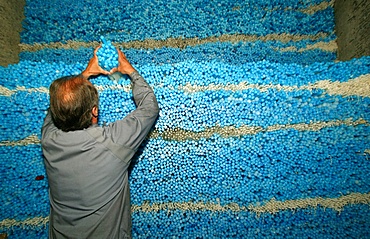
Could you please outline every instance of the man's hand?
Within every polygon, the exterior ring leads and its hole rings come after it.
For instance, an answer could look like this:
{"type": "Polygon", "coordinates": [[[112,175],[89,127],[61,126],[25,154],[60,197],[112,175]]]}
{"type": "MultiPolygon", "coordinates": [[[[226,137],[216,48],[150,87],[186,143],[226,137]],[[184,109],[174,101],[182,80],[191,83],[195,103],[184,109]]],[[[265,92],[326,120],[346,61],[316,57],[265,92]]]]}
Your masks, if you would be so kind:
{"type": "Polygon", "coordinates": [[[111,73],[113,73],[105,70],[100,67],[98,62],[98,58],[96,54],[100,47],[99,45],[94,51],[94,55],[90,60],[87,67],[86,68],[82,73],[83,77],[87,79],[91,76],[93,76],[101,74],[107,75],[111,73]]]}
{"type": "Polygon", "coordinates": [[[118,55],[119,57],[118,61],[119,63],[118,67],[111,70],[111,71],[115,72],[117,71],[123,74],[127,74],[129,75],[135,71],[136,71],[127,59],[124,53],[123,53],[117,48],[118,55]]]}

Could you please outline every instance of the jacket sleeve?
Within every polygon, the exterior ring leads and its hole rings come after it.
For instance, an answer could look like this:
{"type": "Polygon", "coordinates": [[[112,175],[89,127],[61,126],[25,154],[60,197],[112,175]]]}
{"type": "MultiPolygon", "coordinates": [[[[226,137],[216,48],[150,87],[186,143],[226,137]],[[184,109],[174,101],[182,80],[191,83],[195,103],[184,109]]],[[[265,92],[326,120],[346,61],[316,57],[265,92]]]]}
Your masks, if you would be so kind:
{"type": "Polygon", "coordinates": [[[131,81],[134,100],[137,108],[123,119],[115,122],[109,125],[109,129],[112,139],[114,143],[128,147],[136,151],[147,135],[151,129],[159,113],[159,108],[157,100],[152,89],[144,79],[139,73],[135,71],[130,76],[131,81]]]}

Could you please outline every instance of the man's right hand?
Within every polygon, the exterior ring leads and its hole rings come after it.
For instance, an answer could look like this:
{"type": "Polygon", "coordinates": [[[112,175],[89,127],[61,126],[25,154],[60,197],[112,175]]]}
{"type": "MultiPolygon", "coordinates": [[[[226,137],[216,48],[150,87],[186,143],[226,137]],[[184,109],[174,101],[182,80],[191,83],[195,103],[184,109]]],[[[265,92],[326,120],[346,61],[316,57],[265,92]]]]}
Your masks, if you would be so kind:
{"type": "Polygon", "coordinates": [[[127,74],[129,75],[135,71],[136,71],[127,59],[124,53],[122,52],[117,48],[117,50],[119,58],[118,60],[119,64],[117,68],[113,69],[113,71],[117,71],[123,74],[127,74]]]}

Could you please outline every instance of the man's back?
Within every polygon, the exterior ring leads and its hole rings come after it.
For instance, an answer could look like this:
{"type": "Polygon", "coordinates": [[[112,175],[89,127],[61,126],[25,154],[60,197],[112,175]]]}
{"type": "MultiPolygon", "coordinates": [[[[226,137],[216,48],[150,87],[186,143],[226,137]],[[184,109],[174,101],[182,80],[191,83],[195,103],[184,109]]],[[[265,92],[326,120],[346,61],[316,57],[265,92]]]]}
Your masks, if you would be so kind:
{"type": "Polygon", "coordinates": [[[50,218],[53,234],[49,238],[125,238],[125,235],[130,235],[131,226],[130,199],[127,168],[135,151],[127,147],[116,145],[121,149],[117,158],[114,151],[115,144],[103,128],[94,126],[87,129],[69,132],[57,130],[45,133],[43,139],[44,145],[45,165],[47,170],[50,190],[50,203],[51,209],[50,218]],[[67,231],[69,235],[62,235],[67,231]]]}
{"type": "Polygon", "coordinates": [[[51,209],[49,221],[49,238],[131,238],[131,215],[130,196],[127,170],[133,156],[153,125],[158,115],[159,110],[157,101],[151,88],[136,71],[129,75],[132,82],[133,95],[137,108],[123,119],[102,127],[94,124],[85,129],[65,132],[55,126],[49,109],[43,125],[41,142],[45,159],[45,163],[50,189],[50,205],[51,209]]]}

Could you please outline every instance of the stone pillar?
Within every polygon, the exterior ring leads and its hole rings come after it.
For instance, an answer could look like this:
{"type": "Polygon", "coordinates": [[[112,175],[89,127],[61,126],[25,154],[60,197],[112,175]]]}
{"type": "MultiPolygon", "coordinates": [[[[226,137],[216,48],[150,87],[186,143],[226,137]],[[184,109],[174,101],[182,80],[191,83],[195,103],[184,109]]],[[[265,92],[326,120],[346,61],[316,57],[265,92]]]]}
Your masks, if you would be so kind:
{"type": "Polygon", "coordinates": [[[335,12],[335,28],[337,37],[338,51],[338,55],[337,59],[343,61],[349,60],[353,58],[359,58],[363,56],[370,56],[370,0],[335,0],[334,8],[335,12]]]}
{"type": "Polygon", "coordinates": [[[0,66],[6,66],[9,64],[15,64],[19,62],[19,56],[20,50],[19,46],[20,40],[20,33],[22,30],[22,22],[24,18],[24,13],[25,0],[0,0],[0,66]]]}

